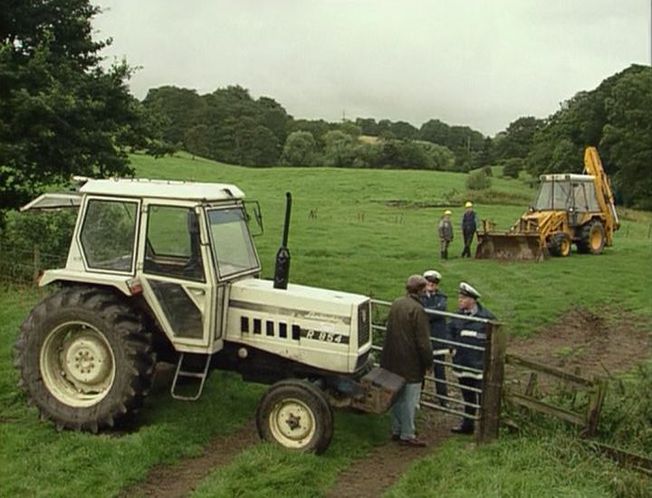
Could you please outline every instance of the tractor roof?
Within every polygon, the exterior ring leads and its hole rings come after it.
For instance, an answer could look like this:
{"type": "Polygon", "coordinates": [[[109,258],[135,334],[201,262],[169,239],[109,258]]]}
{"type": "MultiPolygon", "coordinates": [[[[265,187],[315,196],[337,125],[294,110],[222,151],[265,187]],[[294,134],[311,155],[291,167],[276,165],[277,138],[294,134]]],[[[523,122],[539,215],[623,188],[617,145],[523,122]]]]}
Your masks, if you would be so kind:
{"type": "Polygon", "coordinates": [[[82,194],[104,195],[124,197],[132,197],[159,198],[204,201],[217,201],[242,199],[246,196],[239,188],[231,184],[176,181],[169,180],[131,179],[116,178],[112,179],[94,179],[76,178],[82,185],[79,190],[82,194]]]}
{"type": "Polygon", "coordinates": [[[594,183],[594,177],[591,175],[575,174],[571,174],[565,173],[563,174],[544,174],[539,177],[541,181],[564,181],[587,182],[594,183]]]}

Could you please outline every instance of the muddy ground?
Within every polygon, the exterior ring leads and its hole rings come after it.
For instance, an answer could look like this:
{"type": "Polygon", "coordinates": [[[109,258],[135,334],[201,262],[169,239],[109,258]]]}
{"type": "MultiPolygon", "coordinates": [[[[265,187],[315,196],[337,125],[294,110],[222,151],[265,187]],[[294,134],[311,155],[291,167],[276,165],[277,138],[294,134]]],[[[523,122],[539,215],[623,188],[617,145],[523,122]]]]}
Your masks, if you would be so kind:
{"type": "MultiPolygon", "coordinates": [[[[554,324],[543,327],[532,338],[514,338],[508,342],[508,352],[589,378],[595,375],[610,376],[629,369],[652,355],[652,327],[639,318],[611,310],[603,310],[598,314],[583,308],[576,308],[564,315],[554,324]]],[[[327,497],[377,497],[394,484],[413,462],[435,451],[451,435],[450,430],[458,421],[453,415],[420,409],[418,428],[420,437],[428,442],[427,448],[415,448],[402,446],[388,439],[386,443],[377,447],[363,459],[358,460],[341,472],[332,488],[327,493],[327,497]],[[360,476],[373,476],[373,479],[360,479],[360,476]]],[[[233,434],[210,441],[201,457],[186,459],[172,466],[163,466],[153,469],[145,482],[125,491],[122,496],[153,496],[169,498],[187,496],[207,474],[227,464],[244,449],[258,442],[255,424],[251,422],[233,434]]],[[[515,374],[508,370],[507,375],[515,374]]]]}

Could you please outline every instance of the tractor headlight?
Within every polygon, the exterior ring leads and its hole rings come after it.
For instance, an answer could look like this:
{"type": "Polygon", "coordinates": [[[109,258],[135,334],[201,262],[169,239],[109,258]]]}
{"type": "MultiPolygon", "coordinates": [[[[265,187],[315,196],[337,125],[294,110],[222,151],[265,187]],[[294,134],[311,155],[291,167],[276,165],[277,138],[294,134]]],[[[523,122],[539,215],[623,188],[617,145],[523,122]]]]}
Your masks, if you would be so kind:
{"type": "Polygon", "coordinates": [[[367,301],[359,306],[358,311],[358,329],[357,333],[358,337],[358,347],[365,345],[370,339],[370,327],[371,305],[370,301],[367,301]]]}

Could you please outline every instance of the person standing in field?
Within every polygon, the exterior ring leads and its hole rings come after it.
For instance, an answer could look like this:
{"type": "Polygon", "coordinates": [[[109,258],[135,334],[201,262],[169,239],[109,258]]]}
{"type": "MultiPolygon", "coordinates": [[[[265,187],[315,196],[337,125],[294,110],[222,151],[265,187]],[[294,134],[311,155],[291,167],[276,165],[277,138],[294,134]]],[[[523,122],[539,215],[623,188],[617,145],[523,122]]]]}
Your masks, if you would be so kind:
{"type": "Polygon", "coordinates": [[[416,437],[415,424],[415,416],[420,397],[422,384],[426,372],[431,370],[432,362],[432,349],[430,341],[430,329],[428,319],[420,300],[426,286],[426,279],[420,275],[411,275],[406,282],[406,295],[395,300],[390,307],[385,336],[380,362],[381,367],[404,378],[406,383],[399,392],[392,409],[392,439],[408,446],[423,447],[427,444],[416,437]]]}
{"type": "MultiPolygon", "coordinates": [[[[445,365],[441,364],[446,358],[449,348],[447,344],[438,341],[438,339],[448,339],[446,320],[445,316],[428,313],[430,325],[430,335],[433,346],[433,369],[435,381],[435,392],[440,405],[444,407],[448,406],[447,398],[448,394],[445,372],[445,365]]],[[[423,275],[427,282],[425,292],[420,299],[423,305],[427,310],[440,311],[447,311],[447,295],[438,289],[441,278],[441,274],[434,270],[427,270],[423,275]]]]}
{"type": "Polygon", "coordinates": [[[448,259],[448,248],[454,237],[453,232],[453,228],[452,223],[450,219],[452,212],[449,210],[445,210],[443,215],[439,222],[438,229],[438,233],[440,240],[440,257],[443,259],[448,259]]]}
{"type": "Polygon", "coordinates": [[[473,209],[473,205],[469,200],[465,204],[465,212],[462,219],[462,229],[464,241],[464,248],[461,257],[471,257],[471,247],[475,233],[477,229],[476,215],[473,209]]]}
{"type": "MultiPolygon", "coordinates": [[[[474,418],[481,400],[480,392],[482,388],[484,357],[484,351],[461,346],[457,346],[453,358],[453,372],[461,386],[462,396],[465,403],[464,408],[466,416],[459,425],[450,430],[455,433],[472,434],[475,428],[474,418]]],[[[470,320],[462,318],[455,318],[450,320],[448,328],[448,334],[452,341],[470,346],[484,348],[487,342],[489,325],[485,322],[470,320]]],[[[458,314],[488,320],[495,320],[494,315],[479,303],[480,293],[468,283],[460,282],[458,296],[458,314]]]]}

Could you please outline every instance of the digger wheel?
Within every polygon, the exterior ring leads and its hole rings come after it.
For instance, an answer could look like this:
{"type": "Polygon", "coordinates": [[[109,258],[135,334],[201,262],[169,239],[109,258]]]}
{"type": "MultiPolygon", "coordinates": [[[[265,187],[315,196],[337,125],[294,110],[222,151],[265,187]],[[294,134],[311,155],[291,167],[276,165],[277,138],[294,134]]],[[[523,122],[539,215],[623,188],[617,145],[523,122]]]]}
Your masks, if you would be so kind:
{"type": "Polygon", "coordinates": [[[606,242],[605,230],[603,224],[597,220],[593,220],[581,228],[579,240],[577,244],[578,250],[581,253],[588,253],[597,255],[602,253],[606,242]]]}
{"type": "Polygon", "coordinates": [[[329,446],[333,433],[333,412],[322,392],[307,381],[290,379],[278,382],[271,387],[260,401],[256,415],[257,426],[260,437],[264,440],[273,442],[287,449],[302,452],[313,452],[319,454],[325,451],[329,446]]]}
{"type": "Polygon", "coordinates": [[[145,331],[139,316],[112,293],[101,288],[85,287],[64,288],[48,297],[36,306],[23,324],[15,348],[15,365],[20,373],[20,385],[42,416],[53,421],[59,429],[65,428],[95,432],[129,416],[139,408],[151,384],[154,369],[155,359],[151,346],[151,336],[145,331]]]}
{"type": "Polygon", "coordinates": [[[561,232],[562,233],[557,233],[552,236],[549,244],[548,245],[548,250],[552,256],[561,257],[568,257],[571,253],[571,240],[568,234],[561,232]]]}

